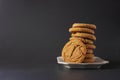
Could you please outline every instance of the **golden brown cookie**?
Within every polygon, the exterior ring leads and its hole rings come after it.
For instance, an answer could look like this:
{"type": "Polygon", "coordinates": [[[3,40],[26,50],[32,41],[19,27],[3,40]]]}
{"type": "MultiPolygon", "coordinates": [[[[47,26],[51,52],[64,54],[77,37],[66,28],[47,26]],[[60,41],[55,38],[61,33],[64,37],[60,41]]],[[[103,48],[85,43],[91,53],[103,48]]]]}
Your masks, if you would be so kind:
{"type": "Polygon", "coordinates": [[[86,48],[89,49],[95,49],[97,47],[95,45],[91,44],[86,44],[86,48]]]}
{"type": "Polygon", "coordinates": [[[65,45],[62,50],[62,57],[66,57],[64,55],[64,51],[65,53],[67,48],[68,50],[68,47],[72,44],[69,40],[65,45]]]}
{"type": "Polygon", "coordinates": [[[92,54],[87,54],[86,52],[86,56],[85,59],[90,59],[94,57],[94,54],[90,53],[92,54]]]}
{"type": "Polygon", "coordinates": [[[87,63],[91,63],[95,62],[94,58],[90,58],[88,59],[84,59],[84,61],[82,62],[87,63]]]}
{"type": "Polygon", "coordinates": [[[78,37],[85,38],[93,40],[96,40],[96,37],[94,35],[85,33],[77,33],[70,35],[73,37],[78,37]]]}
{"type": "Polygon", "coordinates": [[[70,37],[70,39],[68,40],[80,39],[83,43],[88,44],[93,44],[93,41],[88,39],[84,39],[80,37],[70,37]]]}
{"type": "Polygon", "coordinates": [[[74,45],[76,47],[80,46],[81,48],[80,49],[85,56],[86,52],[86,46],[82,41],[78,39],[75,39],[71,41],[74,45]]]}
{"type": "Polygon", "coordinates": [[[94,34],[95,33],[94,30],[87,28],[70,28],[69,31],[70,33],[74,33],[78,32],[83,33],[87,33],[94,34]]]}
{"type": "Polygon", "coordinates": [[[92,54],[94,51],[91,49],[87,49],[86,55],[87,54],[92,54]]]}
{"type": "Polygon", "coordinates": [[[72,62],[79,63],[83,62],[84,59],[86,55],[86,48],[85,44],[80,40],[77,39],[70,41],[66,43],[62,51],[62,57],[65,62],[72,62]]]}
{"type": "Polygon", "coordinates": [[[96,25],[92,24],[80,23],[75,23],[71,26],[74,28],[85,28],[96,29],[96,25]]]}

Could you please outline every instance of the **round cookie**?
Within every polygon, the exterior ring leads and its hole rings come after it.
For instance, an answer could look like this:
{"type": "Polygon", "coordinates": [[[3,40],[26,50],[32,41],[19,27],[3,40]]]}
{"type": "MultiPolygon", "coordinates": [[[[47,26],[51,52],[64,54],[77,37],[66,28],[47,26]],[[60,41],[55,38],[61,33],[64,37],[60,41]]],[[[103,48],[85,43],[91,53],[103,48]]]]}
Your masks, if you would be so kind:
{"type": "Polygon", "coordinates": [[[86,59],[90,59],[94,57],[94,54],[90,53],[91,54],[86,54],[85,60],[86,59]]]}
{"type": "Polygon", "coordinates": [[[62,51],[62,57],[65,62],[72,62],[79,63],[83,62],[84,59],[86,55],[86,46],[85,45],[81,40],[75,39],[76,40],[69,41],[66,43],[62,51]]]}
{"type": "Polygon", "coordinates": [[[76,37],[87,38],[87,39],[96,40],[96,37],[94,35],[86,33],[74,33],[76,34],[72,34],[71,36],[76,37]]]}
{"type": "Polygon", "coordinates": [[[95,62],[94,58],[89,58],[91,59],[84,59],[83,63],[91,63],[95,62]]]}
{"type": "Polygon", "coordinates": [[[75,39],[71,41],[74,45],[76,47],[78,47],[79,46],[82,53],[85,55],[87,50],[86,47],[86,46],[82,41],[78,39],[75,39]]]}
{"type": "Polygon", "coordinates": [[[94,34],[95,33],[94,30],[87,28],[69,28],[69,32],[72,33],[78,32],[83,33],[81,32],[86,33],[94,34]]]}
{"type": "Polygon", "coordinates": [[[87,49],[86,55],[87,54],[93,54],[94,51],[91,49],[87,49]]]}
{"type": "Polygon", "coordinates": [[[91,44],[86,44],[86,48],[89,49],[95,49],[97,47],[95,45],[91,44]]]}
{"type": "MultiPolygon", "coordinates": [[[[68,48],[71,44],[72,44],[69,40],[65,45],[62,50],[62,57],[65,57],[64,55],[64,51],[65,53],[66,51],[68,48]]],[[[64,59],[65,58],[63,58],[63,59],[64,59]]]]}
{"type": "Polygon", "coordinates": [[[84,39],[80,37],[70,37],[69,41],[70,40],[78,39],[81,40],[83,43],[88,44],[93,44],[93,41],[88,39],[84,39]]]}
{"type": "Polygon", "coordinates": [[[80,23],[75,23],[71,26],[74,28],[85,28],[96,29],[96,25],[92,24],[80,23]]]}

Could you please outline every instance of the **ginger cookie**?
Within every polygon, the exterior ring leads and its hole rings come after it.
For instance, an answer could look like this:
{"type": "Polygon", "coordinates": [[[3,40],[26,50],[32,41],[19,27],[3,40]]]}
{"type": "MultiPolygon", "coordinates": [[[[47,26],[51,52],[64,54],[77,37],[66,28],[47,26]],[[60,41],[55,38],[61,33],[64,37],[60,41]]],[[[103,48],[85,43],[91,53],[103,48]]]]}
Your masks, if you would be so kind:
{"type": "Polygon", "coordinates": [[[91,49],[87,49],[86,55],[87,54],[92,54],[94,51],[91,49]]]}
{"type": "Polygon", "coordinates": [[[83,33],[87,33],[94,34],[95,33],[94,30],[87,28],[70,28],[69,31],[70,33],[74,33],[78,32],[83,33]]]}
{"type": "Polygon", "coordinates": [[[89,59],[94,57],[94,54],[90,53],[92,54],[86,54],[86,55],[85,59],[89,59]]]}
{"type": "Polygon", "coordinates": [[[80,23],[75,23],[71,26],[74,28],[89,28],[94,30],[95,28],[96,30],[96,25],[92,24],[80,23]]]}
{"type": "Polygon", "coordinates": [[[90,58],[88,59],[84,59],[84,61],[82,62],[87,63],[91,63],[95,62],[94,58],[90,58]]]}
{"type": "Polygon", "coordinates": [[[84,59],[86,55],[86,46],[85,45],[81,40],[75,39],[76,40],[69,41],[66,43],[62,51],[62,57],[65,62],[72,62],[79,63],[83,62],[84,59]]]}
{"type": "Polygon", "coordinates": [[[85,38],[93,40],[96,40],[96,37],[94,35],[86,33],[77,33],[70,35],[73,37],[78,37],[85,38]]]}
{"type": "Polygon", "coordinates": [[[91,44],[86,44],[86,48],[89,49],[95,49],[97,47],[95,45],[91,44]]]}
{"type": "Polygon", "coordinates": [[[81,40],[83,43],[88,44],[93,44],[93,41],[88,39],[84,39],[80,37],[70,37],[69,41],[70,40],[78,39],[81,40]]]}
{"type": "Polygon", "coordinates": [[[63,48],[62,51],[62,57],[64,57],[64,54],[63,53],[67,51],[66,50],[72,43],[69,41],[68,41],[63,48]]]}

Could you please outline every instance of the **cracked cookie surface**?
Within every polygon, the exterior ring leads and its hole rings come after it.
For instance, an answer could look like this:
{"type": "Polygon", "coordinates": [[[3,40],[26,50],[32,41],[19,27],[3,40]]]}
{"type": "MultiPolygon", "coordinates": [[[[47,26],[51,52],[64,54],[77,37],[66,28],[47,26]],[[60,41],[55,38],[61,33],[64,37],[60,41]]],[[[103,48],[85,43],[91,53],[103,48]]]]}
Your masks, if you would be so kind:
{"type": "Polygon", "coordinates": [[[83,62],[84,59],[86,54],[86,47],[84,43],[81,41],[76,39],[71,41],[70,41],[66,43],[62,51],[62,56],[64,61],[67,62],[72,62],[79,63],[83,62]]]}

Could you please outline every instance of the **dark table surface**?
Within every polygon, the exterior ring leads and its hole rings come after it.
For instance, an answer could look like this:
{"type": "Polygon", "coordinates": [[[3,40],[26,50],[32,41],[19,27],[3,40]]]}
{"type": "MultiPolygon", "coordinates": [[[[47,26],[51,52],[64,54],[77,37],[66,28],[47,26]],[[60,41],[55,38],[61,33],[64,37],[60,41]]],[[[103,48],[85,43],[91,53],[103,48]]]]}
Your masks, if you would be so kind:
{"type": "Polygon", "coordinates": [[[56,62],[55,64],[51,63],[52,64],[40,64],[30,65],[26,64],[12,65],[1,65],[0,70],[0,80],[112,80],[116,79],[114,80],[119,80],[120,76],[119,73],[120,75],[120,65],[117,63],[112,63],[111,65],[111,63],[107,65],[105,65],[99,69],[67,69],[62,66],[63,65],[58,65],[56,62]]]}

